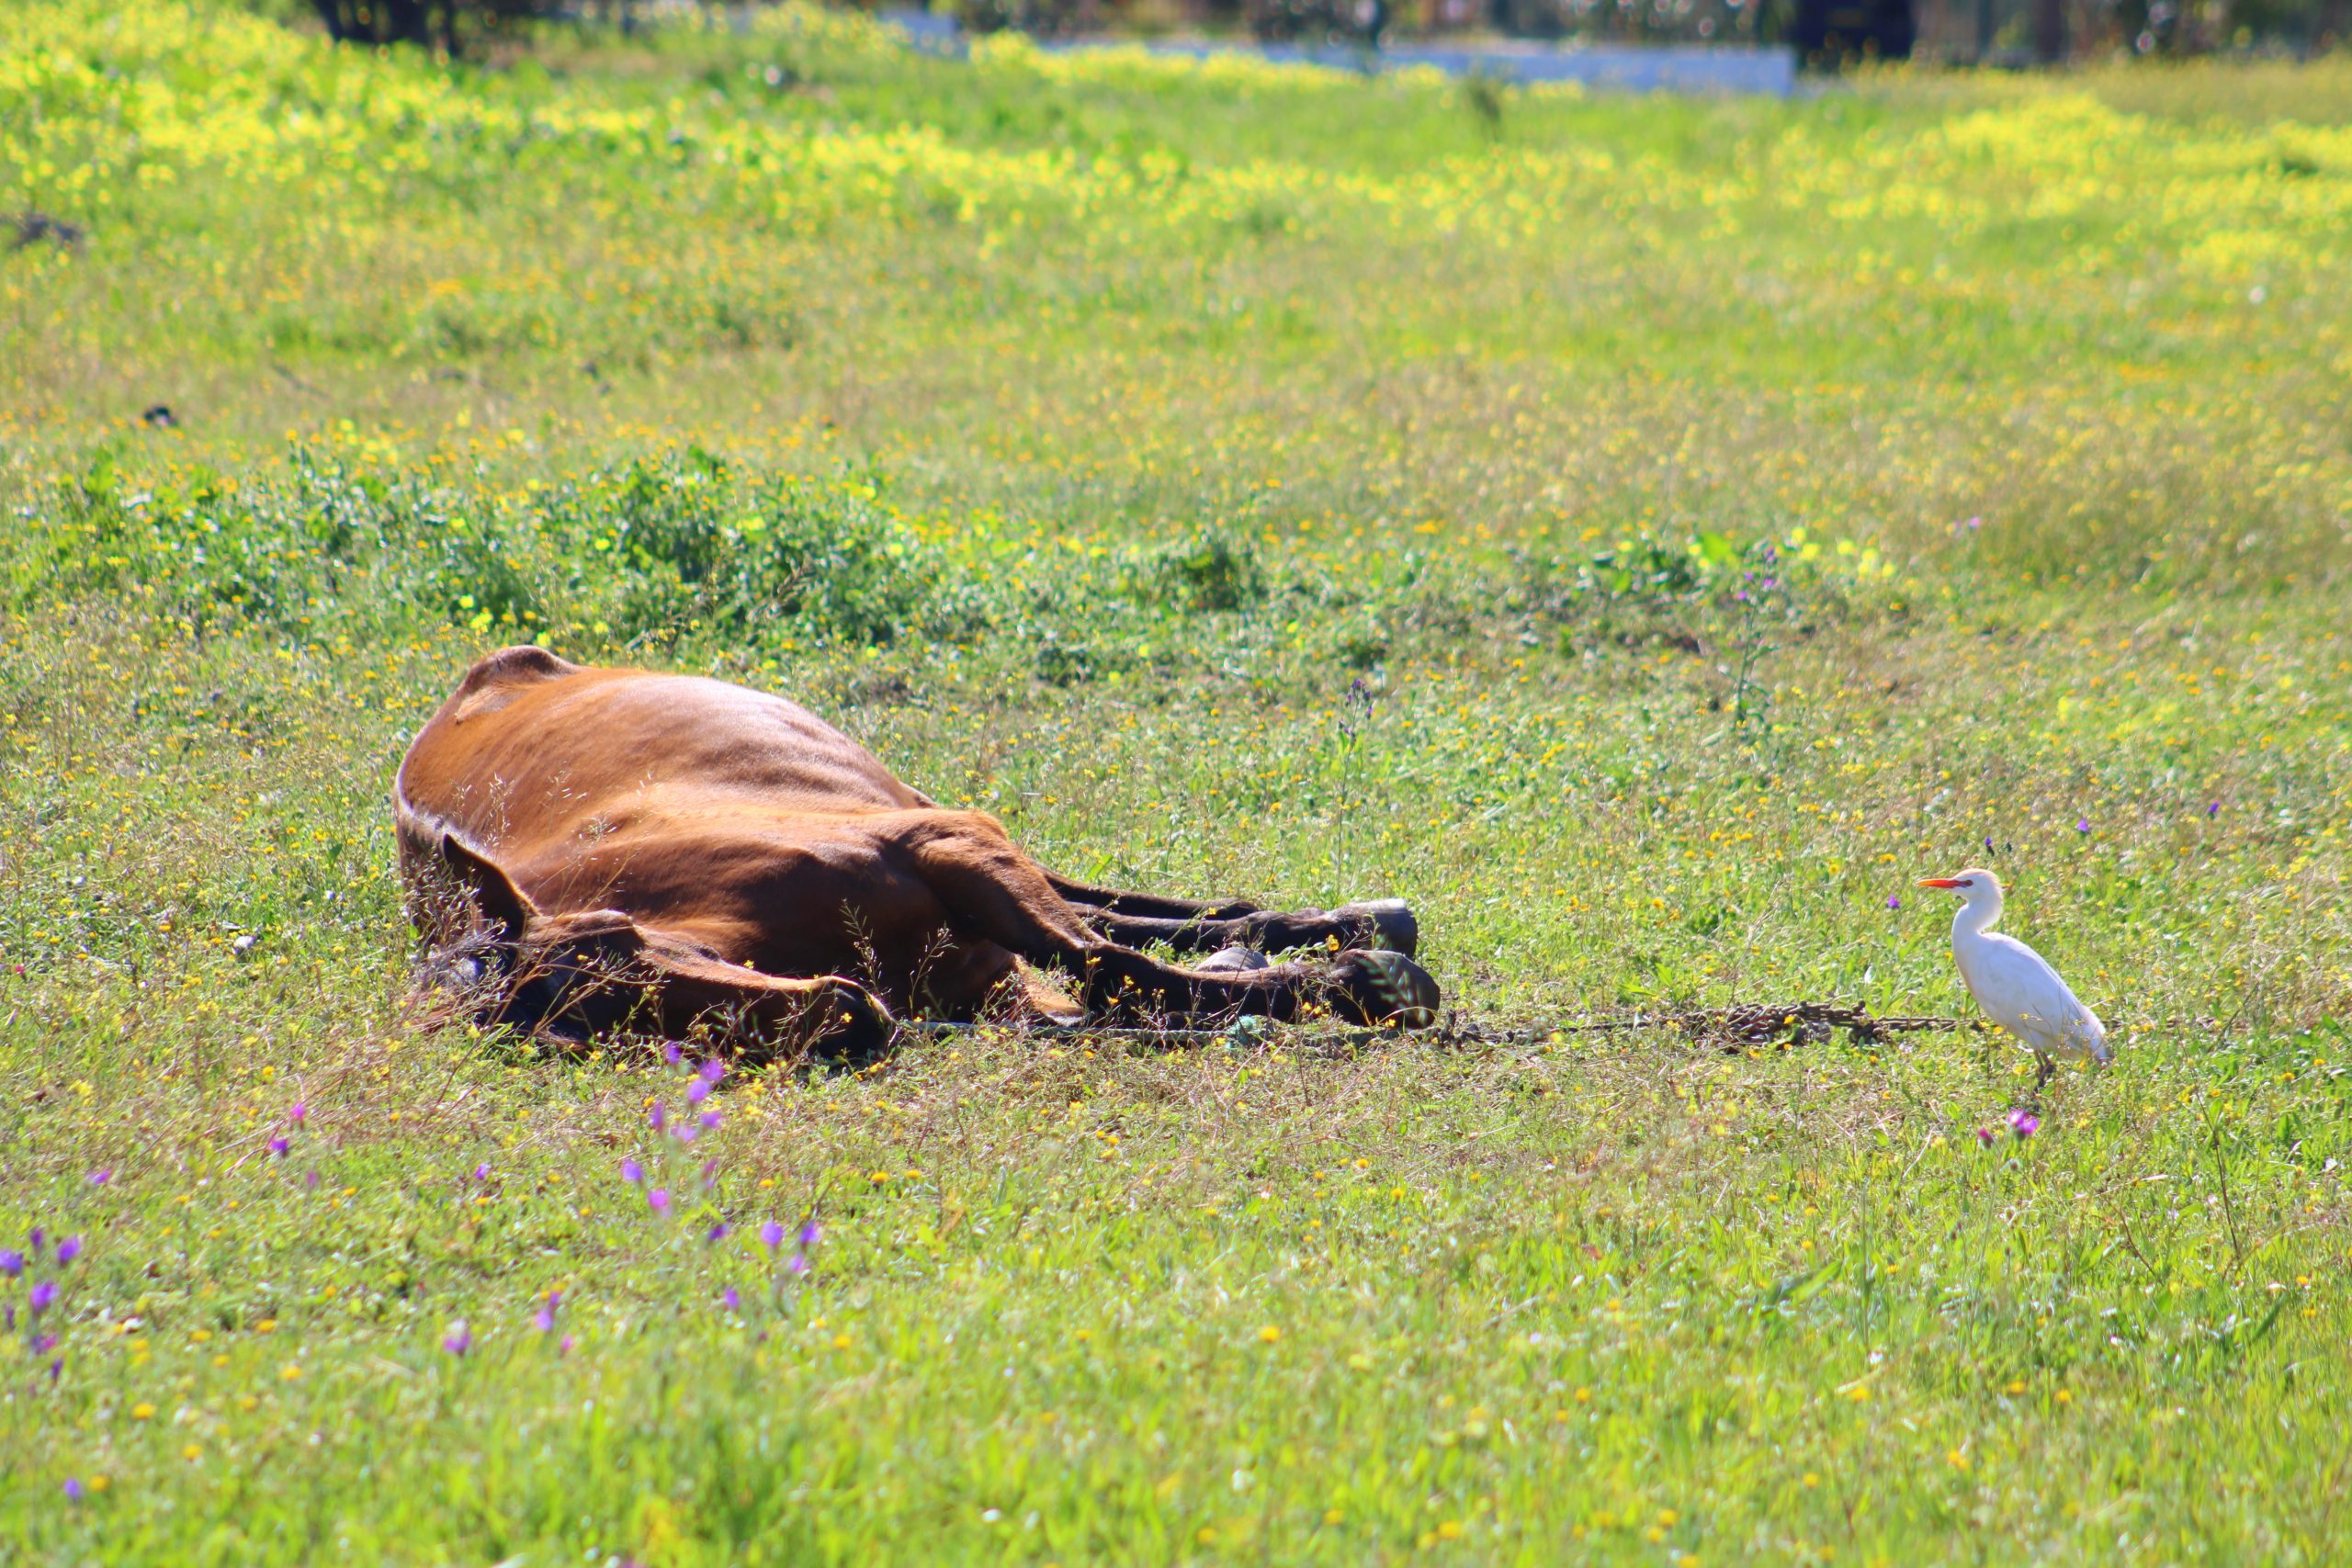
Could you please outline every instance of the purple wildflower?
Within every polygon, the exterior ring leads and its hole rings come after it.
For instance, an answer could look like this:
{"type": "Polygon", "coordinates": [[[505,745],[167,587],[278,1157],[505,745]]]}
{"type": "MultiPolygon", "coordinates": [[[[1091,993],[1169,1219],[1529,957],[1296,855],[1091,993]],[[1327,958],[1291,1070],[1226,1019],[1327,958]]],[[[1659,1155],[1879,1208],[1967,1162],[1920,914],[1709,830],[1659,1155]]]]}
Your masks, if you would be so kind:
{"type": "Polygon", "coordinates": [[[56,1250],[57,1260],[60,1266],[69,1265],[81,1254],[84,1245],[79,1235],[63,1238],[58,1245],[56,1250]]]}
{"type": "Polygon", "coordinates": [[[288,1139],[282,1135],[271,1137],[266,1146],[273,1156],[281,1157],[287,1155],[290,1146],[288,1139]]]}
{"type": "Polygon", "coordinates": [[[1891,910],[1900,909],[1902,906],[1899,896],[1890,894],[1886,901],[1886,908],[1891,910]]]}
{"type": "Polygon", "coordinates": [[[689,1085],[687,1091],[687,1100],[692,1104],[698,1104],[707,1097],[710,1091],[710,1084],[698,1077],[689,1085]]]}
{"type": "Polygon", "coordinates": [[[729,1226],[721,1221],[713,1224],[707,1232],[706,1241],[711,1243],[716,1243],[723,1239],[729,1233],[729,1226]]]}
{"type": "Polygon", "coordinates": [[[43,1247],[47,1234],[40,1227],[36,1226],[28,1232],[28,1246],[30,1250],[37,1253],[43,1247]]]}
{"type": "Polygon", "coordinates": [[[307,1118],[307,1106],[305,1102],[296,1101],[288,1108],[288,1120],[290,1124],[300,1125],[307,1118]]]}
{"type": "Polygon", "coordinates": [[[469,1325],[465,1320],[459,1319],[451,1323],[442,1343],[444,1350],[452,1356],[462,1357],[468,1353],[473,1343],[469,1325]]]}
{"type": "Polygon", "coordinates": [[[699,1129],[690,1122],[679,1123],[672,1134],[682,1145],[691,1145],[699,1136],[699,1129]]]}
{"type": "Polygon", "coordinates": [[[666,1063],[672,1066],[679,1065],[684,1057],[681,1046],[675,1041],[663,1043],[662,1055],[666,1063]]]}
{"type": "Polygon", "coordinates": [[[730,1284],[723,1292],[723,1301],[726,1307],[730,1312],[739,1310],[741,1306],[741,1299],[738,1290],[730,1284]]]}
{"type": "Polygon", "coordinates": [[[91,1173],[88,1179],[89,1184],[101,1187],[107,1185],[112,1179],[114,1174],[111,1168],[102,1168],[91,1173]]]}
{"type": "Polygon", "coordinates": [[[63,1493],[69,1502],[78,1503],[83,1500],[85,1493],[85,1483],[78,1477],[68,1477],[63,1483],[63,1493]]]}
{"type": "Polygon", "coordinates": [[[760,1240],[772,1253],[781,1247],[786,1232],[780,1223],[771,1220],[763,1224],[759,1232],[760,1240]]]}
{"type": "Polygon", "coordinates": [[[804,1254],[797,1250],[786,1259],[784,1266],[787,1272],[797,1276],[807,1273],[809,1268],[804,1254]]]}
{"type": "Polygon", "coordinates": [[[655,1188],[649,1194],[649,1202],[651,1209],[657,1213],[666,1213],[671,1206],[671,1197],[666,1189],[655,1188]]]}
{"type": "Polygon", "coordinates": [[[643,1168],[638,1160],[632,1157],[623,1159],[621,1166],[621,1173],[627,1182],[634,1185],[643,1182],[645,1173],[643,1168]]]}
{"type": "Polygon", "coordinates": [[[473,1179],[478,1182],[486,1182],[492,1175],[492,1165],[488,1162],[482,1162],[477,1166],[473,1173],[473,1179]]]}
{"type": "Polygon", "coordinates": [[[715,1130],[721,1124],[722,1115],[719,1111],[713,1109],[703,1112],[698,1119],[699,1124],[704,1130],[715,1130]]]}
{"type": "Polygon", "coordinates": [[[0,1272],[12,1280],[21,1275],[25,1263],[24,1254],[13,1249],[0,1250],[0,1272]]]}
{"type": "Polygon", "coordinates": [[[1975,1136],[1981,1146],[1989,1147],[1995,1142],[1997,1135],[1995,1129],[1988,1125],[1981,1125],[1976,1131],[1975,1136]]]}
{"type": "Polygon", "coordinates": [[[2078,819],[2075,829],[2081,834],[2088,834],[2091,830],[2091,824],[2087,818],[2078,819]]]}
{"type": "Polygon", "coordinates": [[[29,1316],[37,1318],[54,1302],[58,1292],[58,1287],[53,1280],[42,1280],[32,1286],[28,1298],[29,1316]]]}
{"type": "Polygon", "coordinates": [[[2039,1117],[2029,1111],[2018,1109],[2009,1111],[2007,1122],[2012,1133],[2020,1140],[2031,1137],[2038,1131],[2041,1124],[2039,1117]]]}
{"type": "Polygon", "coordinates": [[[663,1105],[656,1100],[650,1109],[648,1119],[650,1129],[657,1133],[662,1131],[666,1124],[666,1117],[663,1105]]]}
{"type": "Polygon", "coordinates": [[[705,1162],[701,1173],[704,1183],[707,1188],[715,1186],[717,1174],[720,1164],[715,1157],[705,1162]]]}
{"type": "Polygon", "coordinates": [[[726,1076],[728,1070],[725,1063],[716,1058],[703,1061],[697,1068],[700,1078],[707,1084],[715,1085],[726,1076]]]}
{"type": "Polygon", "coordinates": [[[2217,800],[2210,803],[2207,808],[2207,814],[2209,818],[2216,817],[2221,807],[2221,803],[2217,800]]]}
{"type": "Polygon", "coordinates": [[[568,1354],[574,1347],[576,1343],[575,1336],[566,1334],[559,1343],[559,1348],[560,1352],[568,1354]]]}
{"type": "Polygon", "coordinates": [[[535,1325],[543,1333],[551,1332],[555,1326],[558,1309],[560,1303],[560,1293],[550,1290],[546,1295],[540,1307],[534,1318],[535,1325]]]}
{"type": "Polygon", "coordinates": [[[821,1231],[818,1222],[812,1217],[805,1222],[798,1234],[797,1240],[800,1247],[804,1248],[813,1247],[820,1237],[821,1231]]]}
{"type": "Polygon", "coordinates": [[[52,1332],[34,1335],[30,1341],[30,1348],[35,1355],[44,1354],[55,1348],[60,1342],[60,1337],[52,1332]]]}
{"type": "Polygon", "coordinates": [[[306,1190],[314,1190],[320,1183],[321,1178],[315,1168],[305,1172],[303,1179],[303,1184],[306,1190]]]}

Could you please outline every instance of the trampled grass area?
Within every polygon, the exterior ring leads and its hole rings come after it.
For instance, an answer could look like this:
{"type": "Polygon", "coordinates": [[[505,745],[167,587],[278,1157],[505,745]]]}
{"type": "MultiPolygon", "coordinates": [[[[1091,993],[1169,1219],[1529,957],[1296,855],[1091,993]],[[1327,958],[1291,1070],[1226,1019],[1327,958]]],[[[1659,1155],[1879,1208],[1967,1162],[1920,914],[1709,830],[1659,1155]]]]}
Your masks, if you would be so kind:
{"type": "Polygon", "coordinates": [[[1397,1561],[2328,1562],[2344,1554],[2352,954],[2344,879],[2352,779],[2347,298],[2352,77],[2341,65],[1863,82],[1787,105],[1505,94],[1498,118],[1448,84],[990,51],[968,67],[910,57],[864,24],[788,11],[750,34],[548,41],[485,70],[338,53],[229,10],[82,3],[17,6],[0,38],[0,206],[77,227],[0,254],[0,1554],[43,1562],[1397,1561]],[[1074,875],[1292,903],[1406,896],[1453,1006],[1520,1029],[1625,1007],[1842,998],[1891,1012],[1963,1012],[1940,906],[1910,882],[1991,856],[2024,933],[2118,1026],[2120,1066],[2053,1087],[2032,1137],[2007,1131],[2027,1066],[1984,1036],[1722,1055],[1663,1031],[1482,1049],[1289,1034],[1184,1052],[991,1034],[911,1044],[868,1075],[731,1074],[691,1147],[672,1137],[692,1066],[630,1045],[572,1061],[430,1023],[410,999],[386,793],[403,740],[480,650],[530,637],[579,658],[709,671],[795,694],[1074,875]]]}

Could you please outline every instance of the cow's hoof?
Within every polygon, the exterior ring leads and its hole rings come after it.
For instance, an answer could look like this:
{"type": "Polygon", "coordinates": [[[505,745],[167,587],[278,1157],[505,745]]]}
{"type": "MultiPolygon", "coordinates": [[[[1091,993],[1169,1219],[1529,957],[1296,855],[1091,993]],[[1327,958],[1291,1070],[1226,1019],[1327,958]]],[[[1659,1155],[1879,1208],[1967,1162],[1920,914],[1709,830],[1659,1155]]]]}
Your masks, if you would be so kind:
{"type": "Polygon", "coordinates": [[[899,1024],[881,1002],[859,984],[835,978],[820,990],[808,1024],[814,1029],[816,1050],[821,1055],[861,1064],[875,1060],[890,1048],[898,1034],[899,1024]]]}
{"type": "Polygon", "coordinates": [[[1235,945],[1219,950],[1199,963],[1197,972],[1215,974],[1232,974],[1248,973],[1269,968],[1272,963],[1262,953],[1246,946],[1235,945]]]}
{"type": "Polygon", "coordinates": [[[1437,984],[1424,969],[1400,953],[1383,951],[1351,951],[1339,955],[1330,970],[1336,1010],[1353,1021],[1376,1025],[1393,1023],[1410,1030],[1434,1025],[1441,996],[1437,984]]]}
{"type": "Polygon", "coordinates": [[[1372,944],[1411,958],[1418,951],[1418,923],[1408,906],[1403,900],[1392,898],[1348,905],[1333,912],[1334,919],[1358,927],[1372,944]]]}

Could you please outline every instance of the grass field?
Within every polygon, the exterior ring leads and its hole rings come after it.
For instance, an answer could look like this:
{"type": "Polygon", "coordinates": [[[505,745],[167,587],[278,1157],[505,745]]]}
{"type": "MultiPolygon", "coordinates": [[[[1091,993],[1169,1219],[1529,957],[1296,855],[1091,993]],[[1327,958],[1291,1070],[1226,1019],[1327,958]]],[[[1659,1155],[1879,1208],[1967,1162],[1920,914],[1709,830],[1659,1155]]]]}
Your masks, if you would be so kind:
{"type": "Polygon", "coordinates": [[[0,276],[0,1561],[910,1562],[2335,1562],[2347,1551],[2352,780],[2352,66],[2195,67],[2038,79],[1871,77],[1792,102],[1634,99],[989,48],[969,66],[918,59],[857,21],[786,10],[747,32],[547,40],[466,68],[345,53],[222,7],[30,0],[0,29],[0,213],[39,213],[0,276]],[[1450,1005],[1524,1030],[1633,1006],[1847,998],[1889,1012],[1963,1013],[1941,901],[1911,880],[1987,859],[2012,885],[2011,917],[2116,1029],[2120,1066],[2053,1085],[2031,1137],[2007,1129],[2029,1064],[1982,1034],[1722,1054],[1663,1030],[1486,1048],[1288,1036],[1181,1052],[994,1034],[910,1045],[868,1074],[735,1073],[693,1147],[650,1129],[693,1069],[631,1044],[571,1060],[428,1021],[412,1001],[386,794],[403,741],[481,650],[531,638],[579,658],[712,671],[806,700],[940,797],[979,804],[1072,875],[1289,903],[1408,897],[1450,1005]]]}

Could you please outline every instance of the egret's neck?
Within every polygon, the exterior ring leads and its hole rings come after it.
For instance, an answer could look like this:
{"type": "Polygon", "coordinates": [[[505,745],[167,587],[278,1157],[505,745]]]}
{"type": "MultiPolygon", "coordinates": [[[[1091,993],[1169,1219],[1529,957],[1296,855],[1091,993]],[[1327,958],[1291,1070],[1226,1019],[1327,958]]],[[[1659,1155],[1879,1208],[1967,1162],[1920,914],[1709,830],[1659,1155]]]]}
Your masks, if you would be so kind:
{"type": "Polygon", "coordinates": [[[1993,927],[2000,916],[2003,901],[2001,895],[1996,890],[1988,896],[1965,901],[1955,914],[1952,928],[1955,942],[1964,938],[1982,935],[1993,927]]]}

